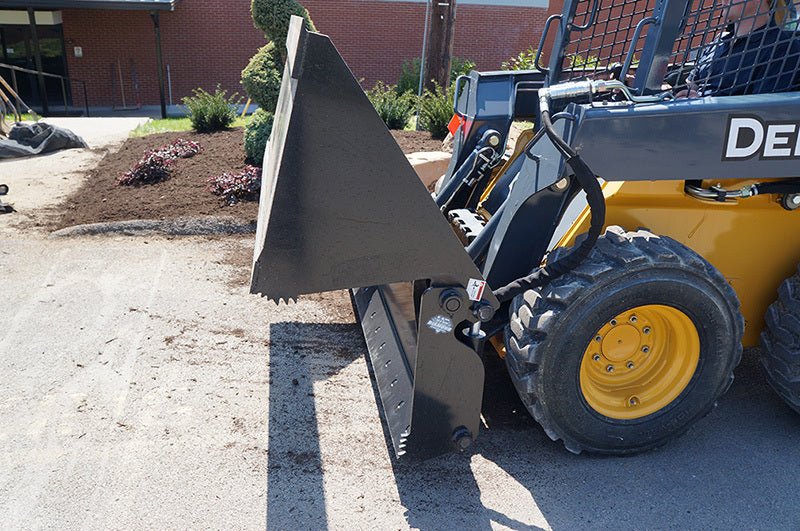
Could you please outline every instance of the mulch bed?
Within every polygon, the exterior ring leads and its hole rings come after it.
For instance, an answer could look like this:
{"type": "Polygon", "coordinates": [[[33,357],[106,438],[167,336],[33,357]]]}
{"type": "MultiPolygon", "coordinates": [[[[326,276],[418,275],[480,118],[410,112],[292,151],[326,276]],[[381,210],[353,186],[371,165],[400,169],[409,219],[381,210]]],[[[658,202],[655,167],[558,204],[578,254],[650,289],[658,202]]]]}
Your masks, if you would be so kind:
{"type": "MultiPolygon", "coordinates": [[[[172,219],[180,217],[211,216],[228,216],[250,222],[257,218],[258,204],[253,200],[230,205],[221,203],[219,197],[208,192],[208,178],[227,172],[236,172],[244,167],[243,133],[240,128],[211,134],[186,133],[164,133],[126,140],[119,151],[107,154],[90,173],[85,184],[64,202],[61,213],[56,216],[51,228],[55,230],[80,224],[138,219],[172,219]],[[147,149],[155,149],[179,138],[200,142],[203,151],[191,158],[177,160],[170,178],[157,184],[140,186],[119,186],[116,180],[133,165],[147,149]]],[[[396,140],[405,153],[421,151],[436,151],[441,149],[441,142],[430,138],[429,133],[409,131],[393,131],[396,140]]]]}
{"type": "Polygon", "coordinates": [[[429,133],[425,132],[411,131],[403,131],[393,130],[391,132],[395,140],[406,154],[417,152],[442,151],[442,141],[432,139],[429,133]]]}

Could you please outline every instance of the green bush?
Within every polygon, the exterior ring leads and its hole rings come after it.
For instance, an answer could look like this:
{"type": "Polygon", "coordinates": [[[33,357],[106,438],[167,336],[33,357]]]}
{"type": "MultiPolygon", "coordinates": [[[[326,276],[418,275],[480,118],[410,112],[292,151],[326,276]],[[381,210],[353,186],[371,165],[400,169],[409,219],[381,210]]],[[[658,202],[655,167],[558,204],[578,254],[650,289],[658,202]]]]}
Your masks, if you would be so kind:
{"type": "Polygon", "coordinates": [[[183,98],[183,103],[188,108],[190,120],[195,131],[202,133],[218,131],[228,128],[237,117],[233,106],[239,101],[235,93],[231,98],[227,98],[227,91],[220,89],[219,84],[214,93],[210,93],[201,88],[194,89],[193,96],[183,98]]]}
{"type": "Polygon", "coordinates": [[[366,93],[376,110],[389,129],[404,129],[408,122],[415,108],[415,98],[412,93],[398,93],[395,86],[385,86],[382,82],[378,82],[373,88],[366,93]]]}
{"type": "Polygon", "coordinates": [[[453,115],[453,93],[451,89],[444,89],[438,85],[436,85],[433,92],[429,91],[425,91],[420,101],[420,113],[419,118],[421,128],[430,132],[433,139],[444,139],[448,133],[448,125],[453,115]]]}
{"type": "Polygon", "coordinates": [[[281,57],[285,58],[285,44],[288,32],[291,16],[295,15],[304,18],[306,22],[306,28],[312,31],[317,31],[308,12],[304,7],[294,0],[251,0],[251,13],[256,27],[264,31],[268,39],[277,45],[281,57]]]}
{"type": "Polygon", "coordinates": [[[282,61],[273,43],[268,43],[253,56],[247,66],[242,72],[241,82],[250,98],[262,108],[271,112],[275,110],[280,91],[282,75],[282,61]]]}
{"type": "Polygon", "coordinates": [[[578,69],[593,70],[599,68],[599,61],[598,57],[594,55],[590,55],[586,56],[579,54],[570,54],[568,58],[571,68],[578,69]]]}
{"type": "MultiPolygon", "coordinates": [[[[401,68],[401,73],[395,90],[400,94],[408,92],[417,93],[419,88],[420,74],[420,58],[416,58],[404,62],[401,68]]],[[[469,59],[454,57],[451,60],[451,73],[450,78],[451,84],[460,75],[465,75],[475,68],[475,62],[469,59]]]]}
{"type": "Polygon", "coordinates": [[[263,160],[267,143],[271,133],[274,117],[272,112],[259,108],[252,116],[245,128],[244,137],[244,147],[247,161],[252,164],[259,166],[263,165],[263,160]]]}
{"type": "Polygon", "coordinates": [[[419,78],[420,61],[419,57],[414,59],[405,61],[401,68],[401,73],[396,86],[395,87],[398,94],[410,93],[417,94],[419,87],[419,78]]]}
{"type": "Polygon", "coordinates": [[[516,56],[511,58],[502,64],[502,70],[536,70],[537,68],[535,61],[537,52],[538,50],[531,47],[521,52],[516,56]]]}

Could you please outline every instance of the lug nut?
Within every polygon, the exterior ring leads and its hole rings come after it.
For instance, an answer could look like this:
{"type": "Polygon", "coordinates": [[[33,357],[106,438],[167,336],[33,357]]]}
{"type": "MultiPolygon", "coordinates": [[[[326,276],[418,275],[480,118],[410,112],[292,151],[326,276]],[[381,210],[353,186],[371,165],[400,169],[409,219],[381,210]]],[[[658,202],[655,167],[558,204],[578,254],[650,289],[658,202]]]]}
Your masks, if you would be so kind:
{"type": "Polygon", "coordinates": [[[611,373],[615,370],[613,365],[607,365],[606,370],[607,372],[611,373]]]}
{"type": "Polygon", "coordinates": [[[650,349],[650,347],[646,345],[641,348],[641,351],[646,354],[649,353],[650,349]]]}
{"type": "Polygon", "coordinates": [[[616,319],[612,319],[610,322],[611,327],[612,326],[616,326],[617,325],[617,321],[616,319]]]}
{"type": "Polygon", "coordinates": [[[639,399],[635,396],[631,397],[630,397],[628,401],[631,406],[635,406],[639,404],[639,399]]]}
{"type": "Polygon", "coordinates": [[[644,327],[642,331],[643,331],[644,334],[649,334],[651,331],[650,327],[644,327]]]}
{"type": "Polygon", "coordinates": [[[639,320],[638,319],[635,315],[631,315],[629,319],[631,323],[635,323],[639,320]]]}
{"type": "Polygon", "coordinates": [[[599,335],[598,335],[595,337],[595,341],[598,342],[602,341],[602,337],[599,335]]]}
{"type": "Polygon", "coordinates": [[[592,358],[595,361],[600,361],[601,357],[599,354],[594,354],[592,358]]]}
{"type": "Polygon", "coordinates": [[[626,365],[627,368],[629,369],[633,369],[635,366],[633,362],[632,361],[628,361],[626,365]]]}

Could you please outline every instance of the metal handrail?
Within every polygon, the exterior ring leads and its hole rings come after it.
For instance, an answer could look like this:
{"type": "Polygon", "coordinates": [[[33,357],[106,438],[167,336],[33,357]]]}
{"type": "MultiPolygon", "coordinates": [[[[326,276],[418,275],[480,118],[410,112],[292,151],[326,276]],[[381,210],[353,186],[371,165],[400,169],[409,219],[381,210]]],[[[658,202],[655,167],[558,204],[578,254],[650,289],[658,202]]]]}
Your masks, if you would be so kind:
{"type": "Polygon", "coordinates": [[[16,72],[38,75],[45,77],[60,79],[65,112],[68,112],[68,106],[66,88],[66,82],[77,83],[82,86],[85,113],[86,117],[90,116],[89,111],[87,90],[85,81],[56,74],[38,71],[3,63],[0,63],[0,67],[11,71],[13,88],[16,94],[17,104],[19,105],[23,103],[18,95],[18,89],[16,72]]]}

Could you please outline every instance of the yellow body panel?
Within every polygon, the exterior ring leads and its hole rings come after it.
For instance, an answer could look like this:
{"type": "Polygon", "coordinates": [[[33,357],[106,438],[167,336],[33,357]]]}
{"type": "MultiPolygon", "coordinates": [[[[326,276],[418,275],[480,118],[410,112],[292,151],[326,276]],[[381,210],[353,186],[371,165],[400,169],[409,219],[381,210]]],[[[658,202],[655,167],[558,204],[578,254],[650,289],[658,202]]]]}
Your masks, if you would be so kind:
{"type": "MultiPolygon", "coordinates": [[[[779,284],[794,272],[800,260],[800,211],[788,211],[782,208],[773,195],[756,196],[733,203],[720,203],[697,200],[684,193],[684,181],[646,181],[642,182],[608,182],[602,185],[607,204],[606,225],[618,225],[628,230],[644,228],[658,235],[668,236],[691,248],[719,269],[735,290],[740,300],[746,326],[743,341],[745,347],[757,345],[767,307],[776,299],[779,284]]],[[[584,211],[560,241],[559,246],[572,245],[576,236],[587,231],[589,224],[589,211],[584,211]]],[[[719,181],[725,188],[736,189],[754,181],[719,181]]]]}

